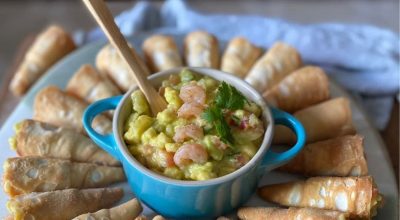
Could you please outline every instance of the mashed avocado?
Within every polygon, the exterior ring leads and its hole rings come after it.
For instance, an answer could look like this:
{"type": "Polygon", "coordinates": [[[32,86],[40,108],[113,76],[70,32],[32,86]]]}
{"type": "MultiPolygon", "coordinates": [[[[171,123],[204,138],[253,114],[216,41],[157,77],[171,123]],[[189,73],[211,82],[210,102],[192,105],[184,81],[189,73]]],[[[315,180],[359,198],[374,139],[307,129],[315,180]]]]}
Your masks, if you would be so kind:
{"type": "Polygon", "coordinates": [[[150,108],[144,96],[139,90],[132,93],[131,97],[133,105],[131,114],[125,123],[124,130],[124,139],[134,157],[149,169],[173,179],[190,180],[206,180],[222,176],[233,172],[246,164],[256,153],[264,134],[264,126],[260,118],[261,110],[259,106],[248,100],[232,86],[224,82],[220,82],[208,76],[200,76],[186,69],[177,75],[171,75],[169,79],[162,82],[160,91],[168,104],[166,109],[154,116],[150,115],[150,108]]]}

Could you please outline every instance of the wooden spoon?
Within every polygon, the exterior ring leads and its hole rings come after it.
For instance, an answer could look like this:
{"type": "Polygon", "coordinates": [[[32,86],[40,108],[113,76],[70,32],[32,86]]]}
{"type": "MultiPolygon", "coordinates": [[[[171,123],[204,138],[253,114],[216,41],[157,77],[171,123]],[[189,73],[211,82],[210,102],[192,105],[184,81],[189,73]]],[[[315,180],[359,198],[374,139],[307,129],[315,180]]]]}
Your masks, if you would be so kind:
{"type": "Polygon", "coordinates": [[[126,40],[115,23],[112,15],[103,0],[83,0],[86,6],[89,10],[110,41],[117,50],[122,58],[126,61],[129,66],[134,77],[140,89],[144,94],[149,104],[153,114],[155,115],[159,112],[163,111],[167,105],[163,98],[150,83],[147,79],[148,73],[143,63],[140,59],[137,54],[130,49],[126,40]]]}

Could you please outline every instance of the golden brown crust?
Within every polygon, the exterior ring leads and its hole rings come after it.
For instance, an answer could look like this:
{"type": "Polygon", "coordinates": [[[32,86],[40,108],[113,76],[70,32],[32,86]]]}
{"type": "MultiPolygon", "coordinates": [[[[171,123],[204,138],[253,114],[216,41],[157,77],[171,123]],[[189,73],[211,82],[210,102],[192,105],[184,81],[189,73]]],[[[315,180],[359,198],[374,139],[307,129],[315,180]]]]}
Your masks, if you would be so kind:
{"type": "Polygon", "coordinates": [[[368,174],[368,169],[363,148],[363,138],[359,135],[347,135],[306,145],[298,155],[287,164],[279,168],[280,170],[293,173],[296,173],[308,176],[363,176],[368,174]]]}
{"type": "Polygon", "coordinates": [[[27,119],[18,123],[14,140],[14,146],[13,147],[17,152],[19,156],[39,156],[53,158],[65,159],[77,162],[90,162],[104,165],[117,166],[121,164],[110,155],[94,144],[91,139],[71,129],[64,128],[33,120],[27,119]]]}
{"type": "Polygon", "coordinates": [[[245,79],[248,83],[252,85],[258,92],[263,92],[271,88],[282,80],[286,76],[297,69],[301,67],[302,63],[301,58],[297,50],[289,45],[282,42],[277,42],[260,58],[256,62],[245,79]]]}
{"type": "Polygon", "coordinates": [[[173,68],[182,66],[182,60],[180,55],[176,44],[173,38],[169,36],[163,35],[154,35],[144,40],[142,47],[144,54],[146,62],[153,73],[166,70],[173,68]]]}
{"type": "Polygon", "coordinates": [[[320,220],[343,220],[347,219],[347,214],[341,212],[328,210],[309,208],[295,208],[291,207],[288,209],[279,208],[271,207],[245,207],[238,210],[238,217],[242,220],[293,220],[305,219],[320,220]]]}
{"type": "Polygon", "coordinates": [[[270,185],[262,187],[258,190],[258,194],[265,200],[285,206],[304,207],[319,208],[339,211],[347,213],[352,217],[365,218],[369,219],[371,216],[371,212],[373,197],[373,193],[376,189],[371,176],[366,176],[364,177],[316,177],[310,178],[305,181],[301,181],[278,184],[270,185]]]}
{"type": "Polygon", "coordinates": [[[254,45],[246,39],[242,37],[236,37],[231,40],[228,45],[223,55],[221,65],[221,70],[228,73],[233,74],[241,78],[243,78],[246,76],[250,69],[262,53],[261,49],[254,45]]]}
{"type": "Polygon", "coordinates": [[[329,83],[328,78],[325,73],[321,68],[313,66],[307,66],[297,70],[285,77],[282,81],[263,93],[264,99],[271,104],[287,112],[294,112],[304,108],[318,103],[328,99],[329,97],[329,83]]]}
{"type": "Polygon", "coordinates": [[[217,38],[213,35],[207,32],[203,31],[196,31],[189,33],[186,37],[184,41],[184,47],[185,61],[187,66],[196,67],[204,67],[217,69],[219,66],[219,47],[217,38]]]}
{"type": "Polygon", "coordinates": [[[72,219],[75,220],[103,220],[107,219],[114,220],[131,220],[138,216],[142,211],[142,207],[140,203],[137,199],[132,199],[132,200],[110,209],[103,209],[98,211],[94,213],[91,213],[83,214],[72,219]]]}
{"type": "MultiPolygon", "coordinates": [[[[39,91],[35,98],[34,105],[34,114],[33,119],[40,121],[45,122],[59,126],[76,129],[78,131],[84,133],[82,122],[83,113],[88,105],[87,103],[77,98],[62,91],[58,88],[54,86],[49,86],[39,91]]],[[[112,128],[112,123],[106,116],[100,115],[93,120],[93,128],[97,131],[103,134],[111,133],[112,128]]]]}
{"type": "MultiPolygon", "coordinates": [[[[294,113],[294,116],[301,122],[305,129],[307,136],[307,143],[311,143],[336,137],[346,135],[355,134],[355,130],[353,126],[349,99],[342,97],[338,97],[309,107],[301,110],[294,113]]],[[[288,128],[280,125],[278,125],[275,132],[273,142],[283,144],[291,144],[295,142],[296,138],[292,131],[288,128]]]]}
{"type": "MultiPolygon", "coordinates": [[[[100,73],[105,76],[112,80],[121,90],[125,92],[129,90],[131,87],[136,85],[136,82],[128,64],[122,58],[118,53],[118,52],[111,44],[107,44],[99,51],[96,57],[96,66],[100,73]]],[[[130,46],[133,54],[137,57],[145,72],[144,74],[149,75],[149,72],[144,62],[140,56],[138,56],[134,48],[130,46]]]]}
{"type": "Polygon", "coordinates": [[[142,215],[138,216],[133,220],[147,220],[148,218],[146,216],[142,215]]]}
{"type": "Polygon", "coordinates": [[[3,165],[4,173],[3,177],[4,191],[12,197],[22,194],[26,194],[32,192],[45,192],[63,189],[74,188],[82,189],[83,188],[92,188],[103,187],[118,182],[124,181],[125,177],[122,168],[118,167],[114,167],[102,166],[89,163],[77,163],[66,160],[54,159],[39,157],[17,157],[17,158],[8,158],[3,165]]]}
{"type": "Polygon", "coordinates": [[[27,52],[23,60],[10,84],[10,89],[14,95],[20,96],[24,94],[37,79],[44,74],[47,69],[61,58],[75,49],[75,45],[71,36],[60,27],[55,25],[53,25],[48,27],[39,34],[27,52]]]}
{"type": "Polygon", "coordinates": [[[84,64],[79,69],[72,77],[69,81],[66,87],[66,92],[90,103],[106,98],[118,95],[122,93],[119,90],[109,79],[104,76],[100,75],[90,64],[84,64]]]}
{"type": "Polygon", "coordinates": [[[31,219],[46,219],[69,220],[81,214],[96,211],[104,208],[108,208],[123,196],[123,192],[121,188],[100,188],[96,189],[83,189],[85,190],[71,189],[61,190],[49,192],[36,193],[32,193],[15,197],[9,200],[7,204],[8,211],[14,216],[16,220],[31,219]]]}
{"type": "MultiPolygon", "coordinates": [[[[229,218],[224,216],[220,216],[215,220],[232,220],[229,218]]],[[[154,219],[153,218],[153,220],[154,220],[154,219]]]]}

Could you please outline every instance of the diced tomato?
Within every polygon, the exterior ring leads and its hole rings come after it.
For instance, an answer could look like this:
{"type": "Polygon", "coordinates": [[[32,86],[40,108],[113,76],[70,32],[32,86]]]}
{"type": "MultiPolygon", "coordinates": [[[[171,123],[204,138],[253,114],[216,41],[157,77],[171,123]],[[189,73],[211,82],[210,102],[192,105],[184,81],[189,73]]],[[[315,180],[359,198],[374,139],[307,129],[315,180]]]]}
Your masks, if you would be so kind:
{"type": "Polygon", "coordinates": [[[179,75],[176,75],[172,74],[171,76],[170,74],[169,81],[172,85],[176,85],[180,83],[180,79],[179,75]]]}
{"type": "Polygon", "coordinates": [[[158,163],[159,163],[161,167],[170,167],[175,165],[173,158],[174,154],[175,153],[164,151],[166,150],[158,150],[157,153],[158,163]]]}
{"type": "Polygon", "coordinates": [[[166,163],[167,167],[170,167],[175,166],[175,163],[173,159],[174,153],[170,152],[166,152],[166,163]]]}
{"type": "Polygon", "coordinates": [[[236,167],[238,168],[243,166],[250,160],[247,157],[242,154],[238,154],[235,156],[236,162],[236,167]]]}

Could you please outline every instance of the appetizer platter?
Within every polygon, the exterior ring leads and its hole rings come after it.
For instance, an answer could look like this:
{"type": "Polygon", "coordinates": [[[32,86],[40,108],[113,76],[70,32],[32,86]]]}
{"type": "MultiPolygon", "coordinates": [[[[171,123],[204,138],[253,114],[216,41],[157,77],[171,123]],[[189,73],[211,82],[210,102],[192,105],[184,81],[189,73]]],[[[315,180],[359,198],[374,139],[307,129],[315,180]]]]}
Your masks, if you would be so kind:
{"type": "MultiPolygon", "coordinates": [[[[242,208],[225,217],[233,219],[255,219],[316,216],[321,216],[325,219],[370,218],[375,215],[374,219],[396,219],[398,194],[394,175],[382,142],[362,110],[347,93],[326,76],[321,68],[303,64],[300,56],[295,49],[279,41],[265,52],[243,38],[237,37],[228,42],[220,41],[210,34],[200,31],[187,34],[143,34],[130,37],[129,41],[138,53],[141,47],[149,71],[153,73],[185,65],[218,68],[244,79],[263,95],[264,99],[272,105],[291,113],[302,122],[307,132],[307,143],[302,152],[287,164],[265,175],[260,182],[258,190],[242,208]],[[206,57],[203,53],[205,47],[209,53],[206,57]]],[[[33,196],[38,200],[57,201],[67,197],[73,202],[84,207],[88,202],[81,198],[92,198],[95,202],[89,208],[81,210],[70,204],[63,204],[63,209],[71,208],[71,212],[83,214],[75,219],[85,219],[96,216],[112,216],[116,219],[138,216],[142,209],[130,189],[118,161],[99,148],[87,137],[80,118],[74,116],[82,114],[88,104],[105,98],[122,94],[135,83],[122,60],[117,57],[115,49],[104,42],[96,42],[75,51],[54,66],[32,87],[0,130],[0,139],[4,144],[0,159],[4,165],[1,171],[4,190],[0,191],[1,218],[8,215],[6,204],[10,207],[19,206],[33,196]]],[[[192,172],[187,176],[184,170],[157,169],[162,165],[144,161],[152,169],[174,179],[205,180],[232,172],[241,166],[213,173],[192,172]]],[[[274,144],[293,144],[296,138],[287,128],[278,126],[273,140],[274,144]]],[[[109,112],[94,120],[93,126],[96,131],[103,134],[111,132],[111,113],[109,112]]],[[[183,71],[177,79],[171,78],[165,84],[163,94],[174,97],[170,90],[177,81],[192,80],[193,76],[183,71]]],[[[124,136],[127,145],[137,141],[133,130],[142,130],[129,123],[124,136]]],[[[152,217],[158,215],[142,203],[144,216],[152,217]]],[[[59,205],[52,208],[46,207],[41,211],[55,214],[62,211],[59,205]]],[[[175,129],[175,133],[169,135],[178,143],[187,137],[179,137],[179,129],[175,129]]],[[[131,153],[140,161],[143,152],[132,147],[131,153]]],[[[133,106],[136,112],[145,112],[142,105],[133,106]]],[[[171,106],[177,103],[177,98],[166,99],[171,106]]],[[[132,98],[140,103],[140,94],[136,93],[132,98]]],[[[25,85],[22,89],[15,89],[20,94],[29,87],[25,85]]],[[[197,78],[198,82],[207,83],[207,79],[197,78]]],[[[254,154],[245,149],[243,156],[254,154]]],[[[215,153],[212,159],[225,157],[215,153]]],[[[45,218],[45,214],[38,213],[36,217],[45,218]]],[[[12,88],[19,88],[16,81],[12,88]]],[[[183,162],[177,158],[175,164],[183,162]]],[[[183,109],[179,114],[185,117],[183,109]]],[[[171,144],[170,149],[177,148],[171,144]]],[[[59,218],[71,217],[67,215],[59,218]]]]}

